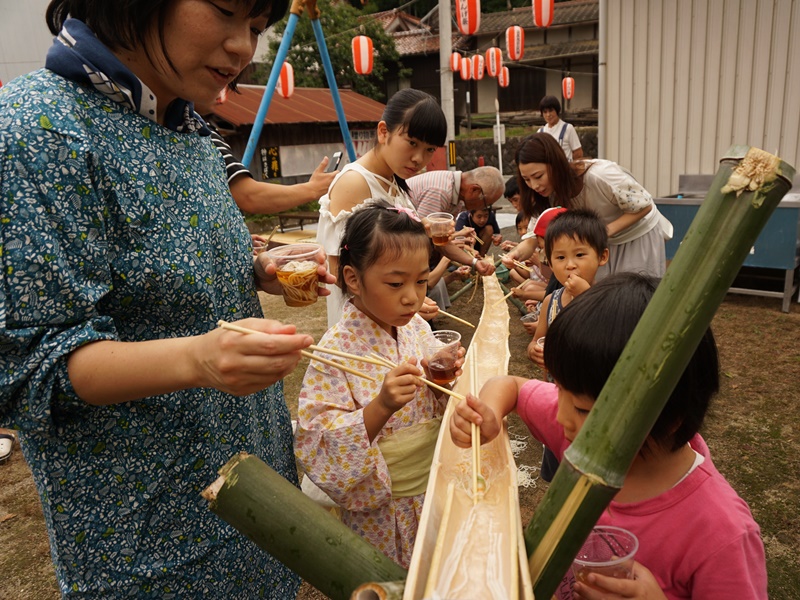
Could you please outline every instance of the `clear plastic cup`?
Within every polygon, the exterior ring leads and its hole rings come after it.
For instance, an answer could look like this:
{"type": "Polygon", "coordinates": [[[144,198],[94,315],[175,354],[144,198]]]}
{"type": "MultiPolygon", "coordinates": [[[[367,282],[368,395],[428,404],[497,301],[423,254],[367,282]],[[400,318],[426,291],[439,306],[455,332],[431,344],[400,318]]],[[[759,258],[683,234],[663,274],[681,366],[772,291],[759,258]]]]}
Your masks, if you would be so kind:
{"type": "Polygon", "coordinates": [[[287,306],[294,307],[299,307],[311,305],[317,301],[319,282],[317,270],[320,264],[314,259],[321,247],[315,244],[304,243],[279,246],[266,251],[268,257],[275,263],[277,271],[277,277],[281,287],[284,300],[287,306]]]}
{"type": "Polygon", "coordinates": [[[456,363],[460,346],[461,333],[450,330],[439,330],[425,336],[423,340],[423,356],[427,360],[429,373],[433,382],[440,385],[446,384],[456,380],[456,363]]]}
{"type": "Polygon", "coordinates": [[[450,239],[450,234],[454,229],[454,218],[452,214],[443,212],[430,213],[426,218],[428,219],[431,235],[434,245],[441,246],[447,245],[450,239]]]}
{"type": "Polygon", "coordinates": [[[637,537],[629,531],[622,528],[610,526],[598,526],[593,529],[574,560],[572,566],[572,571],[577,581],[592,587],[586,579],[591,572],[606,576],[623,579],[632,579],[634,559],[639,545],[637,537]]]}

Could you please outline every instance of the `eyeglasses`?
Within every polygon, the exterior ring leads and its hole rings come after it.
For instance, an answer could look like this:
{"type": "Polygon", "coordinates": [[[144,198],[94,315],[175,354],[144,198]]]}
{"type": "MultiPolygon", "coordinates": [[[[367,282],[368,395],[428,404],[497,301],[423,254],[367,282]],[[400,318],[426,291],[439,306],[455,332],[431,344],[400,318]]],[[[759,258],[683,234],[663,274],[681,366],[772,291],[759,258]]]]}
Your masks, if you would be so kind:
{"type": "Polygon", "coordinates": [[[489,209],[489,207],[486,202],[484,192],[482,188],[479,184],[474,184],[478,187],[479,191],[479,197],[482,203],[484,208],[489,209]]]}

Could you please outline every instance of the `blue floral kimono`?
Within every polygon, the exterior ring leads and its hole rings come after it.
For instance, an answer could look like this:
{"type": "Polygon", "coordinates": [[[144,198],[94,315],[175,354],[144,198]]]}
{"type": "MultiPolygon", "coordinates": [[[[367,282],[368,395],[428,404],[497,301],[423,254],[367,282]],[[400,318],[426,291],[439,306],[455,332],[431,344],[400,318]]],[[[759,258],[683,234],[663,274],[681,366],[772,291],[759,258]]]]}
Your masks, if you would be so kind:
{"type": "MultiPolygon", "coordinates": [[[[0,426],[15,426],[42,500],[57,577],[65,598],[295,598],[299,579],[208,510],[200,492],[217,478],[217,470],[240,450],[255,454],[297,484],[289,417],[280,384],[241,399],[213,389],[193,389],[110,406],[89,406],[76,396],[67,373],[67,355],[81,345],[100,340],[137,341],[199,335],[213,329],[217,320],[262,316],[253,280],[249,235],[228,189],[222,159],[198,127],[167,129],[92,86],[44,69],[14,80],[0,89],[0,426]]],[[[192,114],[190,104],[181,111],[188,124],[192,114]]]]}

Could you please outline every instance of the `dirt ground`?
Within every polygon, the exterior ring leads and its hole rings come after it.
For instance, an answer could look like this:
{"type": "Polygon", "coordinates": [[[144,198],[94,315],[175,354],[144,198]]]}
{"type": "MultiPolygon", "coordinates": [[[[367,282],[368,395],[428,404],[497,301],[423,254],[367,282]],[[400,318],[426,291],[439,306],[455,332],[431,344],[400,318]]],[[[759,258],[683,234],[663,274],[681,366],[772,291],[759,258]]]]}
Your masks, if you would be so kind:
{"type": "MultiPolygon", "coordinates": [[[[795,549],[800,545],[800,425],[800,305],[793,301],[789,315],[780,311],[780,300],[760,297],[729,295],[718,311],[713,324],[721,354],[722,386],[703,430],[718,468],[747,502],[760,525],[767,553],[770,599],[792,600],[800,595],[800,575],[795,549]]],[[[0,599],[55,600],[58,596],[40,504],[28,469],[17,446],[9,463],[0,466],[0,573],[0,599]]],[[[541,448],[531,440],[522,424],[514,418],[511,424],[512,438],[527,444],[517,457],[517,464],[524,470],[527,487],[520,487],[523,524],[528,522],[547,485],[537,479],[541,448]]],[[[318,339],[325,327],[324,302],[289,312],[278,298],[264,297],[265,315],[301,324],[299,328],[318,339]]],[[[510,373],[530,377],[541,375],[526,358],[525,348],[530,339],[519,322],[519,312],[511,305],[510,373]]],[[[483,303],[480,289],[470,303],[468,292],[456,300],[449,311],[471,322],[477,322],[483,303]]],[[[286,401],[294,413],[297,394],[306,363],[305,359],[286,381],[286,401]]],[[[459,330],[468,344],[472,329],[440,316],[436,326],[459,330]]],[[[326,598],[305,584],[297,597],[305,600],[326,598]]],[[[457,290],[459,283],[451,286],[451,294],[457,290]]]]}

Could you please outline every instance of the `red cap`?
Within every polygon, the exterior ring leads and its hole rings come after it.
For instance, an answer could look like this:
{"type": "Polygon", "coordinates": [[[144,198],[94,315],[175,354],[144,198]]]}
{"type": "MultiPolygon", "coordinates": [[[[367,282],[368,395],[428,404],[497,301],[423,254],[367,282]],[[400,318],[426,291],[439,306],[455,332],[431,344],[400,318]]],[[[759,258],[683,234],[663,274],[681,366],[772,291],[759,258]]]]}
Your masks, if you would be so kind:
{"type": "Polygon", "coordinates": [[[542,212],[538,219],[536,221],[533,231],[537,237],[544,237],[547,228],[552,220],[558,215],[568,210],[562,207],[552,207],[554,208],[549,208],[542,212]]]}

